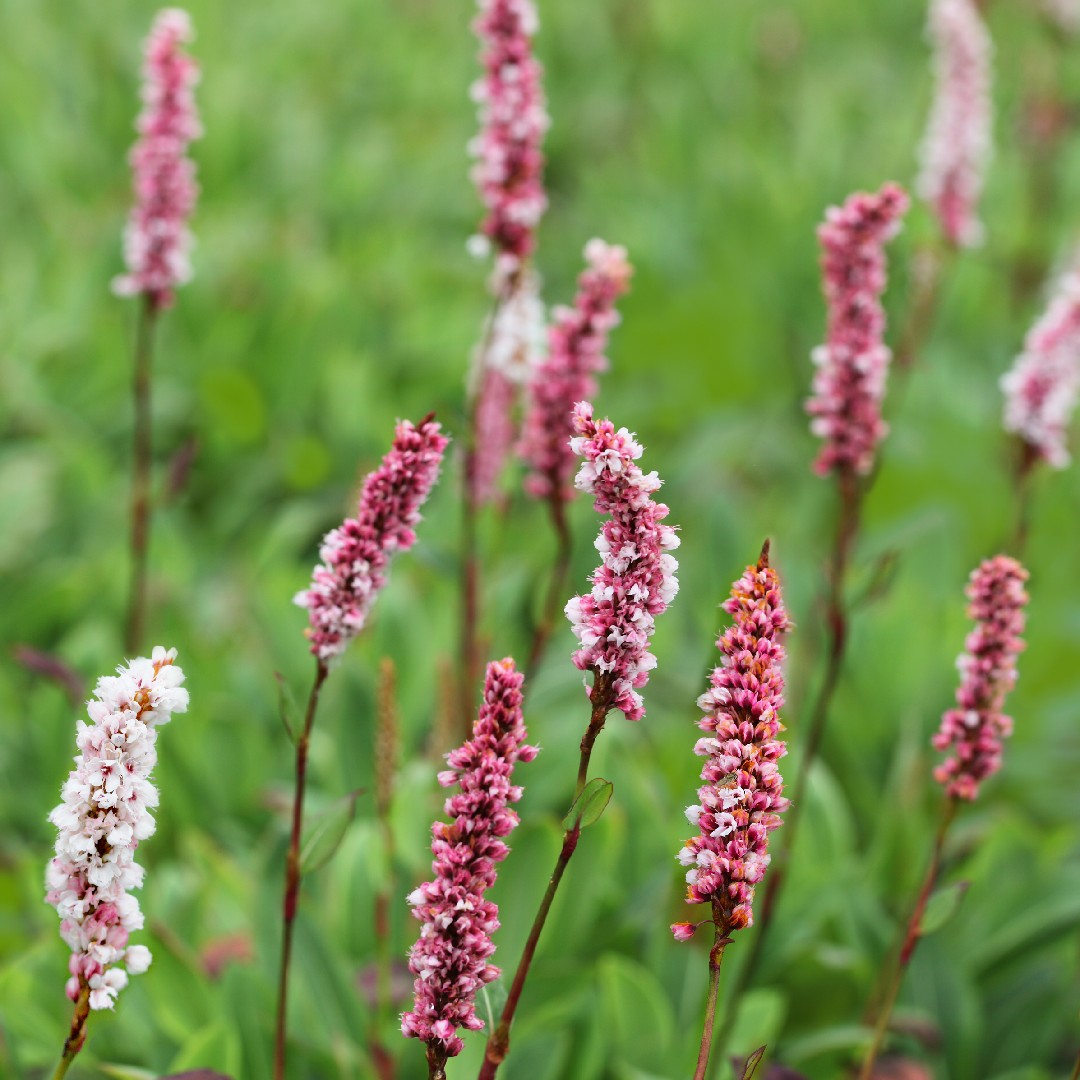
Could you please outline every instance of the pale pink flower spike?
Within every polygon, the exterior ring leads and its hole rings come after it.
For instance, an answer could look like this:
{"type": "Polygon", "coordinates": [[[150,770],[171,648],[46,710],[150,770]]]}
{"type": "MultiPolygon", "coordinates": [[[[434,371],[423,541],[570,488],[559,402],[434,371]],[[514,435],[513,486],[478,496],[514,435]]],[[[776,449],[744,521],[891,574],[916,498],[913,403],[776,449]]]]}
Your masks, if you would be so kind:
{"type": "Polygon", "coordinates": [[[1080,396],[1080,270],[1074,269],[1065,275],[1057,292],[1043,316],[1028,333],[1023,350],[1001,382],[1005,398],[1004,427],[1024,441],[1033,459],[1042,459],[1055,468],[1065,468],[1070,460],[1067,444],[1068,425],[1080,396]]]}
{"type": "Polygon", "coordinates": [[[535,244],[535,231],[547,205],[542,176],[544,161],[541,144],[549,123],[541,82],[542,69],[533,53],[532,39],[539,25],[533,0],[479,0],[479,13],[474,26],[482,45],[481,59],[486,74],[473,85],[473,98],[478,102],[481,130],[469,148],[476,160],[472,175],[488,212],[480,229],[486,240],[472,246],[480,253],[491,247],[495,248],[497,273],[504,277],[516,272],[531,255],[535,244]]]}
{"type": "Polygon", "coordinates": [[[677,562],[669,552],[680,545],[675,528],[661,523],[669,508],[652,500],[662,483],[655,472],[644,474],[636,463],[643,450],[626,428],[615,429],[610,420],[594,420],[592,404],[582,401],[574,407],[572,450],[584,460],[576,477],[576,487],[593,495],[596,511],[610,514],[594,544],[603,560],[592,576],[593,589],[587,594],[573,597],[564,608],[580,647],[572,656],[576,668],[594,673],[594,684],[602,678],[611,685],[609,707],[622,711],[629,720],[639,720],[645,715],[640,690],[657,661],[649,649],[657,615],[665,611],[678,591],[677,562]]]}
{"type": "Polygon", "coordinates": [[[311,651],[324,665],[342,654],[350,641],[363,629],[375,599],[385,583],[389,562],[393,553],[410,549],[416,540],[414,528],[420,520],[420,511],[437,479],[448,439],[441,434],[440,426],[430,415],[417,426],[402,420],[396,427],[393,445],[378,468],[365,478],[356,518],[349,518],[325,536],[320,551],[321,563],[315,567],[311,587],[296,594],[295,603],[309,611],[310,625],[306,632],[311,642],[311,651]]]}
{"type": "Polygon", "coordinates": [[[528,405],[519,452],[530,468],[525,484],[527,492],[540,499],[570,500],[573,496],[572,478],[578,461],[570,447],[572,410],[576,402],[593,398],[597,389],[596,375],[608,368],[605,353],[609,333],[619,322],[615,303],[628,287],[632,270],[624,248],[594,238],[585,247],[586,268],[578,278],[578,291],[572,307],[556,307],[548,334],[548,356],[532,369],[528,387],[528,405]]]}
{"type": "MultiPolygon", "coordinates": [[[[768,833],[781,824],[779,814],[788,808],[777,763],[788,751],[778,736],[784,729],[778,714],[783,705],[783,636],[792,626],[783,605],[777,573],[769,566],[767,544],[756,566],[748,566],[722,607],[735,618],[716,643],[723,661],[712,673],[710,689],[697,701],[704,714],[698,725],[707,734],[696,743],[694,753],[706,758],[701,774],[704,784],[698,791],[699,803],[686,808],[687,820],[699,830],[676,856],[687,869],[687,903],[715,905],[725,932],[753,925],[753,895],[769,864],[768,833]]],[[[676,940],[687,941],[697,928],[695,924],[679,923],[671,927],[676,940]]]]}
{"type": "Polygon", "coordinates": [[[460,788],[444,805],[449,822],[435,822],[432,828],[433,877],[408,896],[415,917],[422,923],[421,935],[410,951],[409,968],[416,977],[414,1008],[401,1017],[402,1035],[426,1042],[430,1055],[441,1062],[460,1053],[465,1043],[456,1033],[459,1028],[478,1030],[484,1027],[473,1006],[477,992],[499,975],[499,970],[488,962],[495,949],[491,936],[499,926],[497,906],[483,897],[496,881],[496,866],[510,853],[504,839],[518,825],[518,816],[510,806],[520,800],[523,788],[510,783],[515,763],[531,761],[539,751],[523,741],[527,736],[522,714],[522,675],[516,671],[512,658],[488,664],[481,709],[470,740],[446,756],[450,768],[437,776],[441,786],[460,788]]]}
{"type": "Polygon", "coordinates": [[[938,218],[945,237],[953,246],[968,247],[980,244],[984,230],[978,216],[978,205],[992,148],[992,114],[990,90],[992,43],[974,0],[930,0],[928,31],[934,47],[935,94],[931,114],[920,152],[921,171],[915,185],[919,196],[930,204],[938,218]]]}
{"type": "Polygon", "coordinates": [[[196,65],[181,47],[193,38],[189,15],[183,10],[170,8],[161,11],[156,18],[146,45],[144,65],[143,108],[136,125],[140,136],[131,151],[135,202],[125,229],[124,246],[127,273],[114,280],[114,291],[121,295],[144,294],[154,311],[171,306],[175,288],[189,281],[192,275],[189,256],[192,240],[188,225],[198,191],[195,179],[195,167],[187,155],[188,143],[202,135],[192,92],[200,74],[196,65]]]}
{"type": "Polygon", "coordinates": [[[876,447],[888,431],[880,413],[892,351],[884,344],[885,313],[880,300],[886,284],[885,244],[900,230],[900,219],[909,207],[909,198],[900,186],[888,183],[876,194],[855,193],[841,207],[831,207],[818,231],[827,313],[826,341],[811,354],[816,367],[810,399],[806,403],[813,433],[825,441],[813,467],[820,476],[833,472],[865,475],[872,470],[876,447]]]}
{"type": "Polygon", "coordinates": [[[130,935],[144,926],[138,901],[129,891],[142,886],[144,871],[133,859],[139,843],[156,830],[152,813],[159,796],[150,779],[156,760],[157,729],[171,719],[172,714],[186,711],[189,698],[181,668],[175,664],[176,650],[157,646],[149,659],[139,658],[118,669],[118,675],[100,678],[87,709],[92,724],[79,723],[75,764],[62,788],[62,801],[48,817],[57,828],[56,855],[48,866],[46,902],[57,908],[61,935],[72,951],[66,993],[75,1002],[83,986],[88,987],[90,1010],[111,1009],[130,976],[146,971],[152,959],[146,946],[129,944],[130,935]]]}
{"type": "Polygon", "coordinates": [[[965,641],[965,650],[956,661],[962,678],[956,696],[956,707],[947,711],[932,741],[937,751],[952,751],[952,755],[935,770],[934,776],[953,799],[975,800],[981,782],[1000,769],[1003,739],[1012,733],[1012,719],[1002,712],[1005,699],[1017,680],[1016,657],[1025,647],[1022,639],[1028,595],[1024,587],[1029,572],[1014,558],[1003,555],[985,561],[972,573],[966,592],[970,601],[969,614],[977,624],[965,641]]]}

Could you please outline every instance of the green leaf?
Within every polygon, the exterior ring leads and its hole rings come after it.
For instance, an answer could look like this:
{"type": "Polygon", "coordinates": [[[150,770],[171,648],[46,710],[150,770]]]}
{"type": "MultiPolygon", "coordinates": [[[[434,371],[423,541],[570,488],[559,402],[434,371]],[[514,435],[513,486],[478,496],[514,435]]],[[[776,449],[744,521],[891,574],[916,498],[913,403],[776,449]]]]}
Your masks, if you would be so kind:
{"type": "Polygon", "coordinates": [[[823,1028],[809,1035],[784,1042],[784,1057],[787,1062],[797,1064],[828,1053],[850,1050],[856,1051],[861,1055],[869,1046],[873,1034],[871,1029],[862,1025],[848,1024],[823,1028]]]}
{"type": "Polygon", "coordinates": [[[157,1080],[158,1074],[144,1069],[123,1065],[102,1062],[98,1066],[100,1071],[114,1080],[157,1080]]]}
{"type": "Polygon", "coordinates": [[[483,986],[480,993],[480,1001],[481,1011],[488,1031],[494,1031],[508,995],[503,978],[499,977],[494,981],[483,986]]]}
{"type": "Polygon", "coordinates": [[[924,936],[933,933],[942,927],[954,917],[970,884],[965,880],[938,889],[930,897],[920,923],[920,935],[924,936]]]}
{"type": "Polygon", "coordinates": [[[356,802],[363,789],[358,789],[337,800],[314,821],[301,847],[300,863],[302,873],[307,874],[316,871],[328,863],[338,849],[355,815],[356,802]]]}
{"type": "Polygon", "coordinates": [[[625,1063],[642,1070],[659,1069],[669,1064],[675,1025],[673,1009],[662,986],[651,971],[633,959],[620,954],[609,953],[602,957],[597,966],[597,981],[599,992],[599,1010],[609,1037],[609,1046],[618,1048],[625,1063]]]}
{"type": "Polygon", "coordinates": [[[764,1056],[766,1050],[766,1046],[762,1045],[747,1058],[744,1064],[738,1080],[752,1080],[764,1056]]]}
{"type": "Polygon", "coordinates": [[[747,992],[739,1001],[728,1047],[733,1051],[741,1054],[748,1053],[751,1048],[756,1048],[772,1043],[780,1033],[787,1011],[787,1000],[784,994],[775,989],[760,988],[747,992]]]}
{"type": "Polygon", "coordinates": [[[598,777],[588,782],[574,802],[562,823],[565,830],[569,831],[576,827],[585,828],[595,823],[603,814],[611,798],[613,791],[613,784],[609,781],[598,777]]]}
{"type": "Polygon", "coordinates": [[[216,1075],[207,1073],[206,1061],[211,1061],[234,1072],[239,1068],[240,1046],[236,1033],[226,1021],[223,1019],[194,1033],[181,1048],[170,1064],[168,1075],[190,1073],[195,1070],[195,1076],[216,1075]]]}
{"type": "Polygon", "coordinates": [[[295,698],[290,684],[282,673],[275,671],[274,676],[277,683],[279,716],[283,726],[291,742],[295,745],[298,738],[297,732],[298,728],[294,721],[297,716],[297,710],[295,698]]]}

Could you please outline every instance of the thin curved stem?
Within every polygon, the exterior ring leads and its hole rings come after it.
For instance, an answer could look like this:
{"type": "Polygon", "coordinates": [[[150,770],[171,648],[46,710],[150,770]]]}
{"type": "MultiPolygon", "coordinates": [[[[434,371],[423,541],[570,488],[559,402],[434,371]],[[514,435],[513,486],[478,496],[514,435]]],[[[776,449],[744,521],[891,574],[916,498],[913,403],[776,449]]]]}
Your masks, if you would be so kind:
{"type": "Polygon", "coordinates": [[[322,686],[328,674],[328,667],[319,659],[307,705],[303,729],[296,743],[295,785],[290,843],[287,855],[283,910],[283,941],[279,974],[278,993],[275,1028],[274,1080],[284,1080],[286,1057],[286,1026],[287,996],[294,926],[302,875],[300,861],[300,850],[303,822],[303,810],[310,736],[322,686]]]}
{"type": "Polygon", "coordinates": [[[947,798],[940,820],[929,865],[906,927],[905,934],[895,960],[889,983],[879,1011],[871,1044],[863,1061],[858,1080],[871,1080],[874,1065],[884,1040],[903,979],[921,935],[921,925],[927,905],[938,876],[946,835],[958,808],[955,798],[947,798]]]}
{"type": "Polygon", "coordinates": [[[74,1013],[68,1037],[65,1041],[61,1059],[53,1075],[53,1080],[62,1080],[71,1064],[84,1045],[86,1038],[86,1026],[89,1014],[89,1000],[90,988],[85,979],[80,979],[80,988],[75,1003],[74,1013]]]}
{"type": "Polygon", "coordinates": [[[705,1080],[712,1048],[714,1023],[719,983],[720,969],[726,945],[730,943],[727,926],[720,912],[718,903],[713,901],[714,942],[710,951],[710,977],[700,1049],[693,1080],[705,1080]]]}
{"type": "MultiPolygon", "coordinates": [[[[565,832],[559,856],[535,917],[497,1026],[488,1039],[478,1080],[494,1080],[499,1066],[508,1052],[511,1026],[537,946],[552,904],[567,867],[577,847],[581,824],[576,823],[565,832]]],[[[581,742],[579,767],[574,800],[580,795],[586,784],[593,745],[611,708],[612,692],[612,680],[608,674],[596,675],[591,696],[593,702],[589,726],[581,742]]]]}
{"type": "Polygon", "coordinates": [[[153,339],[157,310],[151,295],[146,295],[140,307],[136,331],[132,391],[134,408],[130,542],[130,573],[125,635],[125,650],[130,657],[146,646],[143,640],[147,602],[146,586],[152,510],[151,483],[152,449],[152,423],[151,382],[153,339]]]}

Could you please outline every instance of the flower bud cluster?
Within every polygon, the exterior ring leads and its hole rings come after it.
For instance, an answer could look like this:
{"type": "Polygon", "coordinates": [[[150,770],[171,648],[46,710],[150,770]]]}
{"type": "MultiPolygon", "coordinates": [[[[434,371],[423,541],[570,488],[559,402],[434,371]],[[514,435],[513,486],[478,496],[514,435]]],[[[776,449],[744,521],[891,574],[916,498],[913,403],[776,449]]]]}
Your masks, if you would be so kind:
{"type": "Polygon", "coordinates": [[[141,657],[118,669],[118,675],[100,678],[87,710],[92,723],[79,722],[75,766],[62,788],[62,801],[48,817],[58,828],[55,857],[48,865],[46,902],[57,908],[61,935],[72,951],[66,995],[75,1001],[83,984],[89,988],[89,1008],[96,1010],[112,1008],[129,975],[145,972],[152,958],[146,946],[129,944],[130,935],[144,926],[138,900],[129,891],[142,886],[144,871],[133,859],[139,842],[154,834],[155,824],[151,811],[158,805],[158,792],[149,779],[156,761],[157,729],[189,705],[182,669],[174,663],[177,651],[157,646],[149,659],[141,657]]]}
{"type": "Polygon", "coordinates": [[[504,839],[518,825],[518,816],[510,806],[521,799],[522,787],[510,783],[515,763],[532,761],[539,750],[523,742],[527,736],[522,714],[522,676],[510,658],[488,664],[485,680],[484,698],[471,740],[446,756],[450,768],[437,776],[441,785],[460,789],[444,803],[448,822],[437,822],[432,826],[433,879],[419,887],[407,898],[423,928],[409,955],[409,968],[416,977],[414,1009],[402,1016],[402,1034],[422,1040],[442,1058],[459,1055],[464,1045],[456,1029],[478,1030],[484,1025],[475,1013],[474,1000],[479,989],[497,977],[500,970],[488,962],[495,949],[491,936],[499,927],[497,906],[483,896],[496,880],[496,865],[505,859],[509,851],[504,839]]]}
{"type": "Polygon", "coordinates": [[[155,310],[172,305],[175,288],[192,277],[189,255],[192,240],[188,225],[198,191],[194,166],[187,154],[188,143],[202,134],[192,94],[199,77],[198,67],[181,47],[193,38],[190,19],[185,11],[169,8],[158,13],[146,45],[144,65],[143,109],[136,124],[139,137],[130,154],[136,200],[125,229],[124,246],[127,273],[114,280],[114,290],[121,295],[145,294],[155,310]]]}
{"type": "MultiPolygon", "coordinates": [[[[767,547],[757,565],[748,567],[722,606],[735,619],[716,642],[723,661],[712,673],[710,689],[697,700],[704,714],[698,725],[707,734],[696,742],[695,753],[706,758],[701,774],[704,785],[698,789],[699,803],[687,808],[686,817],[699,830],[678,853],[678,860],[687,868],[687,902],[694,904],[715,903],[728,930],[752,926],[752,903],[756,886],[769,865],[768,834],[782,823],[778,815],[789,807],[777,763],[786,753],[786,745],[777,737],[784,729],[778,713],[783,705],[782,638],[791,625],[782,601],[777,573],[768,564],[767,547]]],[[[678,940],[686,940],[696,928],[691,924],[676,924],[671,929],[678,940]]]]}
{"type": "Polygon", "coordinates": [[[593,574],[591,592],[572,598],[564,609],[581,647],[572,655],[575,666],[611,683],[611,707],[622,711],[630,721],[644,716],[644,706],[638,690],[648,682],[648,672],[656,666],[656,657],[648,650],[657,615],[664,611],[677,593],[677,561],[668,553],[680,544],[675,528],[662,524],[669,507],[652,499],[662,484],[655,471],[645,475],[636,463],[643,450],[626,428],[615,429],[610,420],[594,420],[592,404],[583,401],[574,406],[572,450],[584,460],[574,481],[579,489],[593,494],[596,511],[610,514],[594,544],[603,559],[593,574]]]}
{"type": "Polygon", "coordinates": [[[365,478],[356,518],[349,518],[325,536],[320,551],[321,563],[315,567],[311,587],[297,594],[294,603],[309,610],[311,652],[324,664],[341,655],[365,624],[376,597],[385,584],[389,560],[396,551],[406,551],[416,542],[414,528],[420,520],[420,511],[438,477],[448,439],[441,434],[440,425],[429,417],[416,426],[408,421],[398,422],[393,443],[379,468],[365,478]]]}
{"type": "Polygon", "coordinates": [[[935,770],[935,778],[952,798],[975,800],[981,782],[1000,769],[1003,739],[1012,733],[1012,719],[1003,713],[1004,700],[1017,680],[1016,657],[1025,647],[1022,639],[1028,595],[1024,587],[1029,572],[1014,558],[1001,555],[983,562],[972,574],[966,591],[970,601],[969,614],[976,622],[956,663],[962,678],[956,696],[956,707],[947,711],[932,741],[937,751],[952,751],[952,755],[935,770]]]}

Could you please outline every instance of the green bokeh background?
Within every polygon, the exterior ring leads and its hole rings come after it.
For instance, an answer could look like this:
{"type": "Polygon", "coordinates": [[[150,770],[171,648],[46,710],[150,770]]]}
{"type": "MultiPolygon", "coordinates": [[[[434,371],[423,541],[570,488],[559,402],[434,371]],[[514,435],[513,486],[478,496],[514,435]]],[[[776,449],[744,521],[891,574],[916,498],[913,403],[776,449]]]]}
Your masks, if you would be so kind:
{"type": "MultiPolygon", "coordinates": [[[[191,3],[201,66],[196,275],[162,323],[154,367],[159,467],[191,435],[201,448],[186,488],[156,515],[152,557],[152,639],[179,649],[193,704],[161,734],[158,832],[140,851],[152,968],[123,991],[115,1014],[97,1015],[71,1078],[141,1077],[209,1064],[242,1080],[267,1078],[291,753],[277,716],[275,670],[304,695],[312,669],[292,595],[306,583],[321,534],[349,510],[359,479],[387,447],[394,419],[437,410],[451,434],[462,431],[464,373],[486,311],[485,270],[464,251],[479,216],[464,149],[476,126],[466,88],[477,70],[467,0],[323,0],[319,3],[191,3]],[[204,951],[229,934],[248,938],[252,957],[207,978],[204,951]]],[[[931,91],[921,3],[543,0],[539,43],[550,97],[549,196],[537,259],[548,303],[568,301],[590,236],[626,244],[637,269],[597,408],[639,433],[682,533],[680,596],[659,624],[643,722],[611,717],[593,762],[616,786],[610,811],[584,838],[543,939],[504,1072],[508,1080],[685,1078],[696,1059],[707,965],[705,943],[673,944],[667,923],[687,917],[676,853],[696,783],[694,703],[716,658],[717,604],[769,534],[795,622],[789,667],[790,770],[821,659],[820,587],[834,507],[832,487],[808,471],[815,447],[801,409],[823,324],[814,229],[826,206],[890,178],[909,184],[931,91]]],[[[1080,220],[1080,138],[1071,117],[1052,156],[1042,152],[1032,116],[1080,99],[1080,43],[1055,36],[1032,3],[994,3],[996,152],[984,202],[988,243],[948,266],[936,324],[908,381],[889,401],[890,435],[861,538],[853,591],[888,550],[900,555],[888,595],[860,611],[777,924],[728,1052],[760,1046],[814,1080],[842,1075],[876,973],[922,872],[938,804],[928,739],[954,692],[968,570],[1001,548],[1016,519],[997,383],[1042,304],[1044,275],[1070,257],[1080,220]]],[[[54,835],[46,820],[71,759],[77,709],[11,658],[16,642],[57,654],[90,682],[122,658],[134,305],[108,293],[119,263],[141,42],[156,8],[129,0],[7,0],[0,10],[0,613],[0,1076],[28,1080],[50,1075],[70,1020],[64,949],[41,886],[54,835]]],[[[1047,1080],[1068,1075],[1080,1041],[1080,910],[1077,469],[1037,476],[1031,542],[1030,630],[1004,768],[954,828],[945,877],[971,882],[958,915],[920,947],[900,1000],[898,1048],[949,1080],[1047,1080]]],[[[371,626],[328,683],[313,742],[311,812],[372,781],[374,688],[381,656],[398,663],[404,759],[395,810],[393,954],[403,958],[416,932],[403,897],[428,870],[427,827],[439,811],[437,720],[453,694],[438,671],[456,653],[457,459],[431,501],[417,549],[398,563],[371,626]]],[[[337,857],[305,883],[294,972],[291,1077],[370,1077],[372,1031],[398,1056],[400,1078],[425,1076],[422,1049],[378,1022],[357,981],[373,964],[372,896],[389,878],[367,795],[337,857]]],[[[587,711],[563,626],[527,698],[527,724],[544,753],[523,770],[522,824],[495,892],[503,922],[496,959],[512,970],[554,857],[587,711]]],[[[510,473],[508,510],[484,521],[485,627],[492,656],[522,653],[553,548],[544,514],[510,473]]],[[[894,328],[904,320],[914,254],[936,235],[928,210],[917,204],[892,248],[888,307],[894,328]]],[[[594,563],[595,514],[574,505],[575,589],[594,563]]],[[[474,1076],[483,1040],[473,1035],[450,1077],[474,1076]]],[[[750,944],[740,934],[724,960],[728,986],[750,944]]]]}

